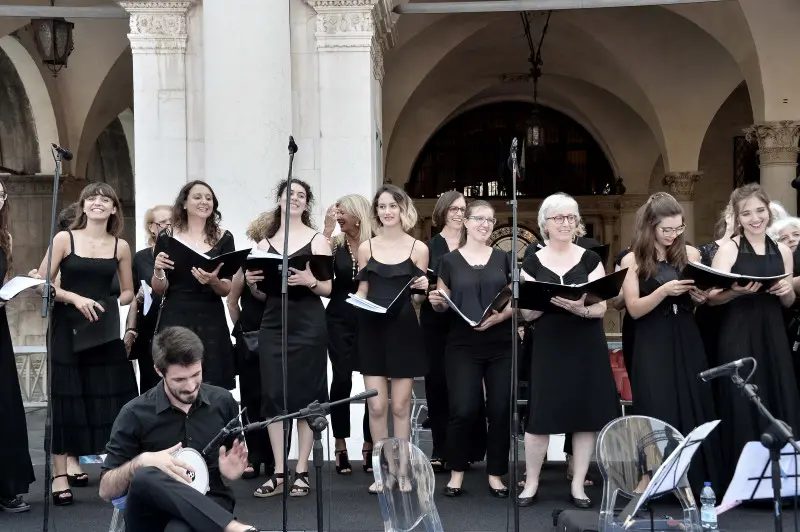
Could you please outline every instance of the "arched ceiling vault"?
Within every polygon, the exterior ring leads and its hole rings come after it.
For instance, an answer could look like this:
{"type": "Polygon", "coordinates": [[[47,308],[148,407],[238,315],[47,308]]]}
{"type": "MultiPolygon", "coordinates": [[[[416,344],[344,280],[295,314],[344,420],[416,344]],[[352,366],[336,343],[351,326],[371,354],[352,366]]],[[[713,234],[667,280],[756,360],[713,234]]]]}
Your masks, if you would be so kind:
{"type": "MultiPolygon", "coordinates": [[[[649,130],[649,139],[664,156],[666,171],[696,169],[703,137],[718,108],[743,79],[758,84],[758,60],[741,10],[736,2],[710,4],[666,9],[658,7],[555,12],[543,51],[545,66],[541,85],[545,85],[549,76],[582,81],[581,89],[570,92],[574,108],[583,91],[608,92],[649,130]],[[714,6],[723,6],[724,11],[714,11],[714,6]]],[[[501,75],[527,72],[527,46],[517,13],[498,14],[437,16],[426,22],[405,21],[434,17],[402,16],[397,28],[411,31],[411,35],[399,31],[400,45],[387,56],[384,89],[384,136],[387,148],[387,172],[401,171],[392,178],[404,182],[409,176],[400,169],[414,163],[396,164],[396,142],[404,153],[409,147],[409,127],[421,119],[426,125],[432,118],[430,100],[448,111],[432,113],[444,120],[456,107],[495,84],[501,75]],[[465,88],[470,86],[473,94],[465,94],[465,88]]],[[[602,145],[612,146],[613,141],[608,138],[602,145]]],[[[535,21],[534,33],[542,26],[535,21]]],[[[581,107],[586,117],[592,113],[581,107]]],[[[442,124],[434,124],[431,132],[442,124]]]]}

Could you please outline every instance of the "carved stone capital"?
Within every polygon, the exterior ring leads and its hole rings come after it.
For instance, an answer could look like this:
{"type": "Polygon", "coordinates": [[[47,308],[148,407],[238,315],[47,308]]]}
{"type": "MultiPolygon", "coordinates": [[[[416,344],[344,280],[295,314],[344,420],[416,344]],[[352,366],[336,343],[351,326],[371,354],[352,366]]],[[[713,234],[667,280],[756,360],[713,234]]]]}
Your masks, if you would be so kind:
{"type": "Polygon", "coordinates": [[[382,83],[384,71],[383,54],[394,46],[396,38],[391,11],[391,0],[306,0],[307,4],[314,9],[317,14],[315,35],[317,43],[317,49],[322,52],[331,51],[370,51],[373,62],[373,76],[382,83]]]}
{"type": "Polygon", "coordinates": [[[117,2],[130,13],[130,32],[128,36],[131,43],[132,53],[159,54],[185,54],[188,35],[186,14],[196,0],[164,1],[136,0],[126,0],[117,2]]]}
{"type": "Polygon", "coordinates": [[[800,139],[800,121],[788,121],[768,122],[754,125],[743,130],[747,141],[752,142],[757,141],[759,148],[760,165],[797,165],[798,143],[800,139]]]}
{"type": "Polygon", "coordinates": [[[663,182],[669,189],[670,194],[680,201],[692,201],[694,197],[694,185],[703,178],[703,173],[695,171],[683,171],[681,172],[670,172],[665,175],[663,182]]]}

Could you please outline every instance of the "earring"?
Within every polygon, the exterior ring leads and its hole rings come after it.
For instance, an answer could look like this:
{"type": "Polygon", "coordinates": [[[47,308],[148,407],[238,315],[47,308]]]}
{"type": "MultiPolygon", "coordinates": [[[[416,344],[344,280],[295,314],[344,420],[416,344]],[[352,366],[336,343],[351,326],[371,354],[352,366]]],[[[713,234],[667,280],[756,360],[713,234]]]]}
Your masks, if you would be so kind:
{"type": "Polygon", "coordinates": [[[356,227],[360,227],[360,222],[356,222],[356,227]]]}

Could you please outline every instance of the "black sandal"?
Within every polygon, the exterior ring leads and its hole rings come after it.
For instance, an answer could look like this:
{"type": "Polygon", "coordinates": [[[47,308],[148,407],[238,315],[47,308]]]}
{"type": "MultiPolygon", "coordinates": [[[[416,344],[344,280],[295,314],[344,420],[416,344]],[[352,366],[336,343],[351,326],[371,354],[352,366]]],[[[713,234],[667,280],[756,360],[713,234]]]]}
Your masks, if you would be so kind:
{"type": "Polygon", "coordinates": [[[309,494],[311,489],[309,479],[309,474],[306,470],[306,472],[295,472],[295,478],[293,483],[291,487],[289,495],[292,497],[303,497],[309,494]],[[303,482],[306,486],[297,485],[298,481],[303,482]]]}
{"type": "Polygon", "coordinates": [[[364,473],[369,474],[373,473],[372,460],[372,448],[368,449],[362,449],[362,454],[363,462],[362,466],[364,473]]]}
{"type": "Polygon", "coordinates": [[[335,450],[336,462],[336,470],[338,474],[343,475],[351,475],[352,471],[352,467],[349,460],[348,451],[345,449],[341,450],[335,450]]]}
{"type": "Polygon", "coordinates": [[[255,497],[264,498],[271,497],[280,494],[282,490],[277,489],[285,482],[285,473],[273,473],[267,481],[255,490],[253,494],[255,497]],[[277,479],[284,479],[284,482],[278,483],[277,479]],[[271,483],[271,485],[267,484],[271,483]]]}
{"type": "MultiPolygon", "coordinates": [[[[53,491],[52,496],[53,504],[56,506],[62,506],[69,505],[73,503],[73,495],[72,490],[68,488],[69,489],[58,491],[53,491]]],[[[65,477],[69,479],[69,475],[64,474],[60,475],[53,476],[53,480],[58,478],[65,477]]]]}
{"type": "Polygon", "coordinates": [[[89,478],[88,474],[84,472],[74,475],[67,474],[66,476],[68,480],[69,485],[72,487],[86,487],[88,484],[89,478]]]}
{"type": "Polygon", "coordinates": [[[433,469],[434,473],[440,473],[445,471],[444,465],[444,461],[443,459],[434,457],[429,460],[433,469]]]}

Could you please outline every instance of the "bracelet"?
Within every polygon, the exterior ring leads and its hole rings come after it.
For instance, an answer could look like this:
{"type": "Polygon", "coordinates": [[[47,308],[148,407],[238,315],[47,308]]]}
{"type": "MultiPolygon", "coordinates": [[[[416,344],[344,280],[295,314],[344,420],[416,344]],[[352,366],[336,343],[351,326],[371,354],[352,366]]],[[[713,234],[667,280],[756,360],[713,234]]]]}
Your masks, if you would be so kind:
{"type": "Polygon", "coordinates": [[[590,311],[589,307],[585,307],[585,313],[583,317],[585,319],[587,319],[589,316],[590,311]]]}
{"type": "Polygon", "coordinates": [[[154,272],[154,276],[157,280],[162,281],[166,280],[166,274],[164,270],[162,270],[162,276],[160,277],[154,272]]]}
{"type": "Polygon", "coordinates": [[[314,290],[317,286],[318,285],[318,281],[314,280],[316,281],[309,287],[310,290],[314,290]]]}

